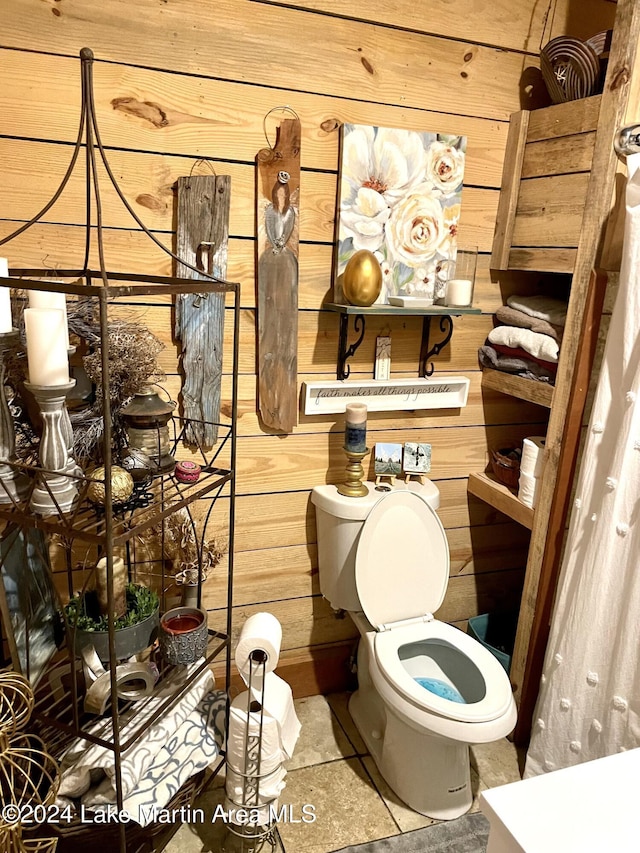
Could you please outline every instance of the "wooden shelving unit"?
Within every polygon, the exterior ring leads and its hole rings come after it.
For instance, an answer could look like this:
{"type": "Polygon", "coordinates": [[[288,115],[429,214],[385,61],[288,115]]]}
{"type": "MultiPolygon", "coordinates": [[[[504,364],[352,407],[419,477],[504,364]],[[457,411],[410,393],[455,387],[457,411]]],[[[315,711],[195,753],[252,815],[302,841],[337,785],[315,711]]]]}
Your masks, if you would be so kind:
{"type": "MultiPolygon", "coordinates": [[[[563,541],[590,374],[596,347],[606,284],[604,269],[619,270],[620,218],[611,210],[617,171],[620,166],[612,141],[622,127],[636,122],[640,106],[639,65],[637,59],[640,49],[640,6],[632,0],[619,0],[603,94],[534,111],[514,113],[511,118],[491,262],[493,270],[530,270],[571,274],[571,287],[555,388],[487,370],[483,374],[482,386],[549,408],[549,420],[546,435],[546,460],[535,511],[528,516],[531,536],[510,676],[518,707],[518,722],[514,735],[516,743],[525,744],[529,737],[560,568],[563,541]]],[[[469,491],[512,517],[521,512],[514,495],[482,473],[469,475],[469,491]]]]}

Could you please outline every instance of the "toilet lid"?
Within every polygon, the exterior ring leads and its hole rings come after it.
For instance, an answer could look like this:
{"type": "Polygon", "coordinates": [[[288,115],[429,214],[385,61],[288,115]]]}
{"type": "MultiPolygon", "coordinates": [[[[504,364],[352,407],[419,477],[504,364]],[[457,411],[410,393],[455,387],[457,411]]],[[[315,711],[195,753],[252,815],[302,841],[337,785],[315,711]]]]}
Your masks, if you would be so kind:
{"type": "Polygon", "coordinates": [[[370,623],[379,630],[385,625],[434,613],[440,607],[446,591],[449,574],[449,549],[444,529],[437,515],[419,494],[406,491],[393,491],[380,500],[370,512],[363,526],[358,543],[355,561],[356,586],[362,608],[370,623]]]}

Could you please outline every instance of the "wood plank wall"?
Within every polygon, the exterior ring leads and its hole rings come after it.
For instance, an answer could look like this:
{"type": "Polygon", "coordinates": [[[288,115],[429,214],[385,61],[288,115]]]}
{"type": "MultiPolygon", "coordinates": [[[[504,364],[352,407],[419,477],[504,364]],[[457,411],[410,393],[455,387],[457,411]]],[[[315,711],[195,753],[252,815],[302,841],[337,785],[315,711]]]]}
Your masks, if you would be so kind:
{"type": "MultiPolygon", "coordinates": [[[[102,136],[122,191],[143,220],[169,246],[174,238],[175,183],[179,176],[212,168],[232,178],[228,278],[242,282],[236,584],[233,603],[236,632],[249,614],[268,608],[282,621],[284,657],[302,665],[298,694],[331,687],[340,674],[307,679],[303,664],[340,649],[356,634],[349,620],[336,618],[318,592],[315,524],[308,493],[315,484],[337,481],[344,465],[340,418],[302,416],[293,434],[283,437],[262,430],[255,411],[254,157],[265,144],[263,117],[273,107],[289,104],[302,118],[302,157],[300,255],[299,379],[335,377],[338,318],[321,307],[330,296],[339,127],[345,121],[467,135],[468,149],[462,205],[461,240],[478,244],[481,253],[476,298],[483,315],[457,319],[452,343],[436,358],[436,370],[470,377],[469,405],[461,410],[371,415],[369,440],[424,440],[433,443],[433,477],[442,493],[441,515],[451,547],[451,583],[439,617],[462,624],[473,614],[518,604],[528,533],[465,492],[468,472],[485,468],[488,447],[536,432],[546,417],[540,408],[481,389],[476,353],[491,327],[491,314],[509,293],[522,286],[523,275],[490,275],[489,263],[509,114],[547,102],[537,68],[539,47],[556,34],[572,32],[586,37],[610,25],[615,7],[605,0],[573,1],[497,0],[487,5],[476,0],[347,4],[333,0],[219,0],[214,4],[183,0],[0,0],[3,24],[0,55],[0,236],[31,217],[50,197],[66,167],[77,128],[79,99],[79,50],[86,45],[95,51],[95,96],[102,136]]],[[[79,169],[63,196],[39,223],[1,250],[14,266],[78,266],[82,259],[84,194],[83,171],[79,169]]],[[[108,266],[112,269],[168,274],[171,264],[137,228],[106,186],[103,201],[108,266]]],[[[421,324],[416,318],[369,321],[366,338],[352,363],[352,377],[371,377],[376,335],[391,332],[393,376],[417,375],[421,324]]],[[[169,390],[178,393],[178,349],[171,337],[171,306],[161,302],[130,310],[167,344],[162,357],[169,390]]],[[[221,573],[206,584],[206,605],[221,619],[221,573]]],[[[230,383],[227,351],[222,403],[228,406],[230,383]]]]}

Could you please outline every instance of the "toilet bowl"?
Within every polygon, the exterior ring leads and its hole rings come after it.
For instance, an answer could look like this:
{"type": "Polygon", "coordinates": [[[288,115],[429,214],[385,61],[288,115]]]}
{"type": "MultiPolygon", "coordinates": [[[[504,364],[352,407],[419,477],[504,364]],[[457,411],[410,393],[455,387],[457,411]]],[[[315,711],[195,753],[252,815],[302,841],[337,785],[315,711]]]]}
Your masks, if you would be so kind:
{"type": "Polygon", "coordinates": [[[401,487],[385,492],[376,491],[374,484],[367,484],[368,496],[356,499],[339,495],[335,486],[320,486],[313,490],[312,501],[316,509],[320,589],[334,609],[347,610],[361,634],[358,650],[358,688],[349,701],[350,713],[384,779],[405,803],[419,813],[441,820],[456,818],[470,809],[473,797],[469,765],[469,744],[493,741],[506,736],[516,724],[516,709],[508,677],[498,660],[474,638],[433,617],[445,597],[449,574],[449,551],[444,529],[435,511],[440,498],[436,486],[428,481],[414,491],[401,487]]]}

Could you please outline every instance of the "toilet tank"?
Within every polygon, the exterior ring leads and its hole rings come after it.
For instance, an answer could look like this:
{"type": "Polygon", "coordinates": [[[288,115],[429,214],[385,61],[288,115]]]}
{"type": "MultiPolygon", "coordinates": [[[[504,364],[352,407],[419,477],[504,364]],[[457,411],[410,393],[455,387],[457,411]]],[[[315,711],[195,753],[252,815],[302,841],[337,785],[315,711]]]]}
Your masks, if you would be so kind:
{"type": "Polygon", "coordinates": [[[313,489],[311,499],[316,511],[317,542],[320,591],[333,608],[359,612],[361,608],[355,581],[355,558],[359,536],[364,523],[372,507],[392,489],[408,489],[418,492],[435,511],[439,505],[439,489],[430,481],[425,479],[424,483],[396,481],[392,487],[387,484],[378,487],[373,483],[366,482],[368,493],[366,497],[355,498],[340,495],[335,485],[319,486],[313,489]]]}

